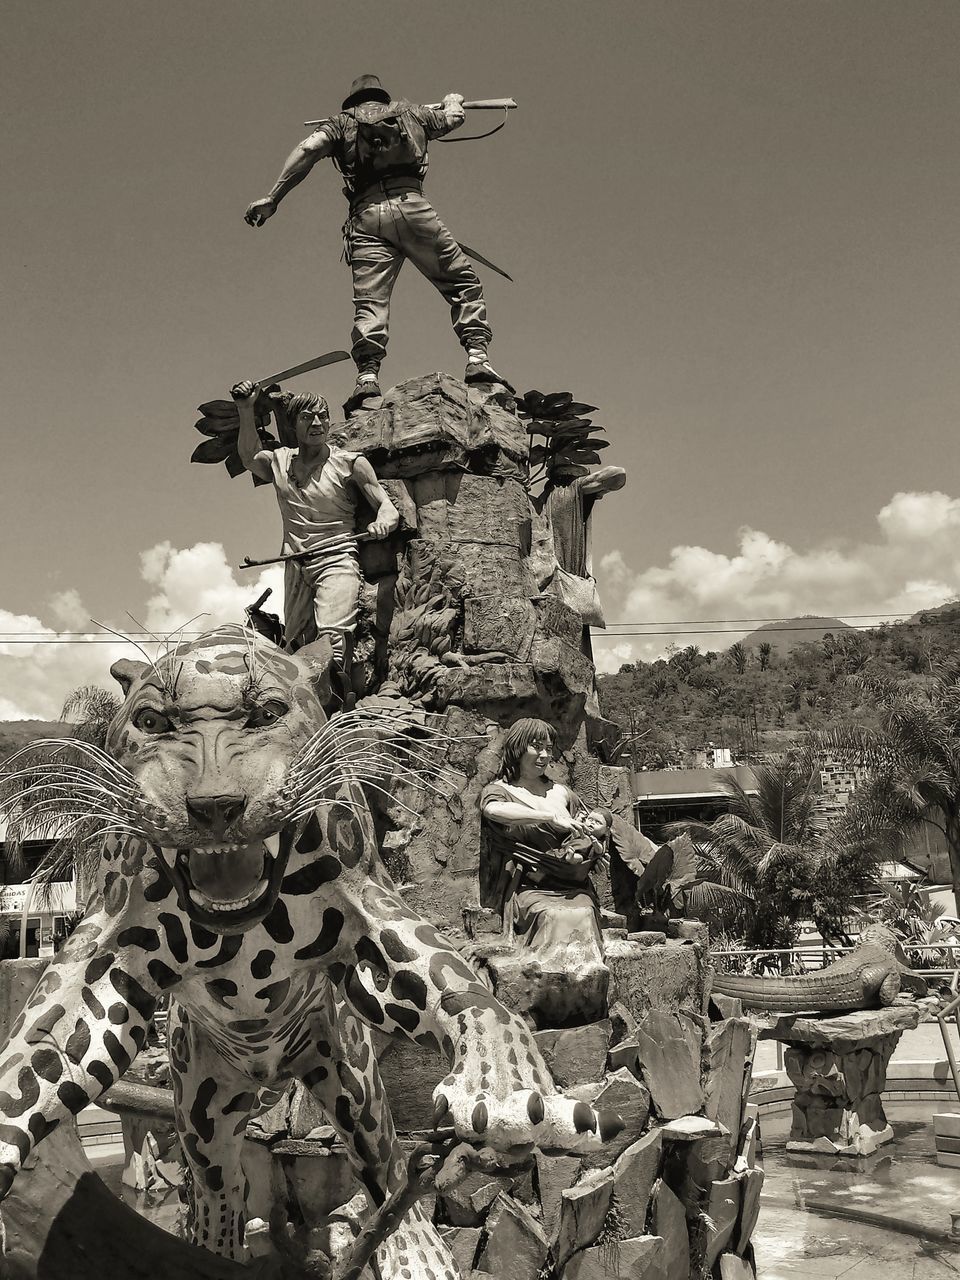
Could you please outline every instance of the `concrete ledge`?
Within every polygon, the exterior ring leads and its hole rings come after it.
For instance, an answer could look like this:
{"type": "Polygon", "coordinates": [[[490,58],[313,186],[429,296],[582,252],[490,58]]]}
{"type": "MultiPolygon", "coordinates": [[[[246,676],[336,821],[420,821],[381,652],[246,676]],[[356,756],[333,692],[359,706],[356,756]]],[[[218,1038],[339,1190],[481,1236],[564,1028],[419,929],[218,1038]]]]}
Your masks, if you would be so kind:
{"type": "MultiPolygon", "coordinates": [[[[953,1101],[960,1105],[947,1060],[932,1061],[909,1061],[890,1064],[887,1074],[887,1086],[882,1095],[885,1100],[892,1102],[920,1100],[939,1101],[953,1101]]],[[[773,1114],[789,1110],[795,1091],[785,1071],[758,1072],[754,1075],[749,1100],[760,1108],[761,1112],[773,1114]]]]}

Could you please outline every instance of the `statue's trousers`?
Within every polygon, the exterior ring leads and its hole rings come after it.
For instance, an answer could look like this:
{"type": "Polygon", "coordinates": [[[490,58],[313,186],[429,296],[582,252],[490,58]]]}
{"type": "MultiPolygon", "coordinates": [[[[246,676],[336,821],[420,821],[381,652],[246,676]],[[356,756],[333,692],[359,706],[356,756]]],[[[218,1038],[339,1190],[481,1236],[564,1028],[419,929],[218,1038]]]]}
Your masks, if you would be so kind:
{"type": "Polygon", "coordinates": [[[482,285],[472,265],[430,204],[419,192],[408,191],[363,205],[353,213],[345,228],[345,249],[353,274],[355,312],[352,355],[357,365],[372,364],[379,367],[388,342],[390,301],[394,285],[405,258],[410,260],[449,302],[454,331],[464,348],[475,345],[485,348],[491,337],[482,285]]]}

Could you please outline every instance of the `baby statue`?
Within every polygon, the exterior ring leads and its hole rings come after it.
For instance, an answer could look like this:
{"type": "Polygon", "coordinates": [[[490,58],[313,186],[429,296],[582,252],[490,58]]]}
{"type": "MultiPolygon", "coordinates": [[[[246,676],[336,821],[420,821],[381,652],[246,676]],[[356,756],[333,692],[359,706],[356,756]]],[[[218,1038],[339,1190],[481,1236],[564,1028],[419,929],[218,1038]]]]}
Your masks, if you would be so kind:
{"type": "Polygon", "coordinates": [[[607,852],[613,821],[612,811],[606,808],[596,808],[589,811],[580,819],[581,831],[573,831],[561,844],[559,852],[564,861],[573,864],[580,864],[586,861],[596,862],[607,852]]]}

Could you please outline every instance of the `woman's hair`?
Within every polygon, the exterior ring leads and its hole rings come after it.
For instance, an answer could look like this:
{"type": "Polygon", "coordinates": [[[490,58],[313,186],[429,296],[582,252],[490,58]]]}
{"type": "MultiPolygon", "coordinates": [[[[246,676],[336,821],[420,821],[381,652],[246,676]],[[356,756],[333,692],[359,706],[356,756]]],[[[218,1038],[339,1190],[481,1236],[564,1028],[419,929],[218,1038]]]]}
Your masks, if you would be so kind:
{"type": "Polygon", "coordinates": [[[549,743],[552,752],[556,751],[556,735],[553,727],[547,722],[534,718],[517,719],[506,731],[501,744],[501,759],[498,777],[513,782],[519,773],[520,761],[528,747],[532,744],[544,740],[549,743]]]}

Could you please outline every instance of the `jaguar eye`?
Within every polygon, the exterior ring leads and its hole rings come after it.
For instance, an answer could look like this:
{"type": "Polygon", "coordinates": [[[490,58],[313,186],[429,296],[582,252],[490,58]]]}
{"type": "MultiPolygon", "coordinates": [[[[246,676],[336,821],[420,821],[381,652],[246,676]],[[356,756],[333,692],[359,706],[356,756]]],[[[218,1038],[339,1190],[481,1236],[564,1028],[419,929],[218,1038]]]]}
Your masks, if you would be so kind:
{"type": "Polygon", "coordinates": [[[271,700],[253,707],[248,716],[245,727],[250,728],[262,728],[272,726],[289,711],[288,706],[279,700],[271,700]]]}
{"type": "Polygon", "coordinates": [[[167,716],[153,708],[142,708],[133,718],[132,722],[137,729],[149,734],[160,734],[172,732],[174,727],[172,722],[167,716]]]}

